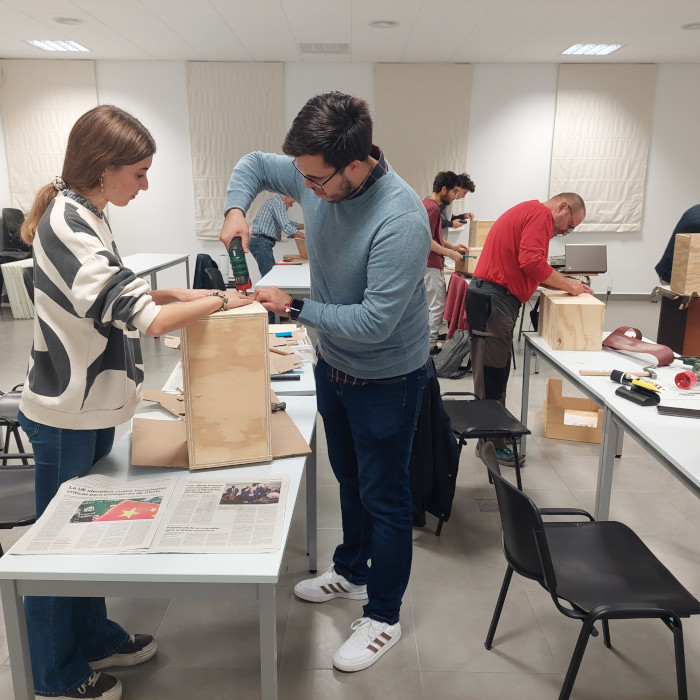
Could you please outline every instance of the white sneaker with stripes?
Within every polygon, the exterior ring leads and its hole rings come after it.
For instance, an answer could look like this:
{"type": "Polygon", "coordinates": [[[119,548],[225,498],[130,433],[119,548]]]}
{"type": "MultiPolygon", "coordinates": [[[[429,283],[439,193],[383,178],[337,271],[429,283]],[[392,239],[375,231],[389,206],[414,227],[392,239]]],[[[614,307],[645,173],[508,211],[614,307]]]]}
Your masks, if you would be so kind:
{"type": "Polygon", "coordinates": [[[333,666],[341,671],[350,672],[360,671],[367,668],[373,664],[401,638],[401,629],[399,621],[392,625],[364,617],[352,623],[353,634],[349,638],[336,653],[333,658],[333,666]]]}
{"type": "Polygon", "coordinates": [[[297,597],[312,602],[324,602],[336,598],[346,598],[356,600],[362,600],[367,599],[366,585],[359,585],[349,582],[341,575],[336,572],[332,564],[325,573],[315,578],[303,580],[296,584],[294,591],[297,597]]]}

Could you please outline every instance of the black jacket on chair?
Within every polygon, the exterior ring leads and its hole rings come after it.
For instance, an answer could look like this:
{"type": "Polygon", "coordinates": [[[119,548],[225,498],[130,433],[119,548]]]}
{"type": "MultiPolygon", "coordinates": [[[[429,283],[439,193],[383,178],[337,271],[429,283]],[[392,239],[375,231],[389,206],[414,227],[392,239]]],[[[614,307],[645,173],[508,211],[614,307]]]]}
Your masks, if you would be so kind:
{"type": "Polygon", "coordinates": [[[443,406],[439,384],[432,357],[429,361],[427,380],[423,395],[421,408],[409,463],[412,496],[413,520],[414,526],[424,526],[426,522],[425,513],[428,512],[444,522],[449,519],[455,490],[459,459],[459,450],[456,439],[452,431],[449,418],[443,406]]]}
{"type": "Polygon", "coordinates": [[[202,253],[197,255],[196,259],[193,283],[193,289],[214,289],[213,284],[209,276],[205,271],[208,268],[213,268],[218,269],[218,265],[214,261],[210,255],[202,253]]]}

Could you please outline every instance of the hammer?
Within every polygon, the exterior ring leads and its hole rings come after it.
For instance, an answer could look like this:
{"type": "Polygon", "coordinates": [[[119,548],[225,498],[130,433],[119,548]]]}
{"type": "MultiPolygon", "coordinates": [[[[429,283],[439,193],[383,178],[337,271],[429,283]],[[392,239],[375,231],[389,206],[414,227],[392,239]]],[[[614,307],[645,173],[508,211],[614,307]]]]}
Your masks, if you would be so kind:
{"type": "Polygon", "coordinates": [[[582,369],[579,370],[579,374],[583,376],[609,376],[614,372],[620,372],[620,374],[629,374],[633,376],[649,377],[649,378],[654,379],[658,377],[654,369],[658,366],[654,365],[644,367],[640,370],[622,372],[618,370],[604,370],[582,369]]]}

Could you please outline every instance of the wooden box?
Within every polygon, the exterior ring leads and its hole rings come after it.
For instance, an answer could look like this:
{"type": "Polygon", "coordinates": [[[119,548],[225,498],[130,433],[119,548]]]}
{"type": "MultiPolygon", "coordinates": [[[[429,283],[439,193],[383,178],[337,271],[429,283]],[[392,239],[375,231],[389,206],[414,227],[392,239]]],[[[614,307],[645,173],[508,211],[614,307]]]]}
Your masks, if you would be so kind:
{"type": "Polygon", "coordinates": [[[270,377],[268,353],[267,311],[258,302],[250,305],[211,315],[183,329],[181,336],[187,441],[190,469],[264,461],[272,458],[270,427],[270,377]]]}
{"type": "Polygon", "coordinates": [[[691,234],[676,234],[675,239],[672,272],[670,286],[673,291],[682,295],[700,294],[700,232],[691,234]]]}
{"type": "Polygon", "coordinates": [[[559,439],[595,443],[600,443],[602,434],[603,412],[597,404],[588,398],[567,397],[562,395],[562,379],[550,378],[547,384],[543,415],[545,437],[559,439]]]}
{"type": "Polygon", "coordinates": [[[480,255],[482,251],[482,247],[470,247],[469,250],[468,255],[473,257],[462,258],[460,261],[455,263],[455,271],[471,275],[474,271],[480,255]]]}
{"type": "Polygon", "coordinates": [[[469,247],[483,247],[486,238],[492,226],[496,222],[488,220],[470,220],[469,225],[469,247]]]}
{"type": "Polygon", "coordinates": [[[308,260],[308,255],[306,243],[305,239],[295,238],[294,240],[296,244],[300,257],[308,260]]]}
{"type": "Polygon", "coordinates": [[[538,329],[540,334],[552,349],[572,351],[597,351],[601,349],[604,320],[605,305],[590,294],[582,294],[578,296],[572,296],[563,291],[553,290],[542,290],[540,298],[540,307],[538,329]]]}
{"type": "Polygon", "coordinates": [[[662,290],[657,337],[657,342],[669,347],[678,354],[686,356],[700,356],[700,297],[679,296],[675,293],[662,290]]]}

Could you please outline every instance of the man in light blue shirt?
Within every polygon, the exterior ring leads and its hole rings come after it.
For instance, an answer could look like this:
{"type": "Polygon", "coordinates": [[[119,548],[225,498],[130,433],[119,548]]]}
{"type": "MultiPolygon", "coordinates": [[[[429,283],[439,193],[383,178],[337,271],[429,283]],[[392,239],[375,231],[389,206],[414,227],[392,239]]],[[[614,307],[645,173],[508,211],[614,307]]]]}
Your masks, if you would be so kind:
{"type": "Polygon", "coordinates": [[[282,230],[286,233],[288,238],[304,238],[303,225],[290,220],[286,211],[294,204],[294,200],[287,196],[276,194],[264,203],[255,217],[250,235],[249,248],[257,263],[261,277],[265,276],[275,264],[273,249],[274,245],[281,240],[282,230]]]}
{"type": "Polygon", "coordinates": [[[236,235],[247,245],[249,235],[244,213],[262,189],[283,193],[298,201],[303,210],[311,276],[311,298],[297,300],[273,286],[256,290],[256,297],[269,311],[296,319],[316,330],[318,359],[315,371],[318,410],[323,417],[330,462],[339,484],[344,540],[335,550],[331,567],[321,576],[299,582],[295,587],[297,597],[319,603],[335,598],[368,599],[361,618],[352,623],[353,633],[332,658],[336,669],[357,672],[372,665],[400,639],[399,609],[409,579],[412,550],[412,512],[408,464],[428,366],[428,316],[423,275],[431,239],[426,211],[419,197],[393,170],[378,147],[372,144],[372,122],[366,101],[334,91],[312,97],[296,117],[282,147],[286,156],[256,152],[243,157],[234,168],[227,194],[225,219],[220,238],[227,248],[236,235]]]}

